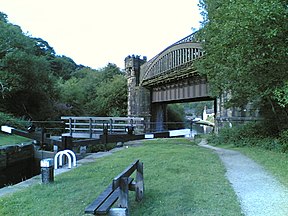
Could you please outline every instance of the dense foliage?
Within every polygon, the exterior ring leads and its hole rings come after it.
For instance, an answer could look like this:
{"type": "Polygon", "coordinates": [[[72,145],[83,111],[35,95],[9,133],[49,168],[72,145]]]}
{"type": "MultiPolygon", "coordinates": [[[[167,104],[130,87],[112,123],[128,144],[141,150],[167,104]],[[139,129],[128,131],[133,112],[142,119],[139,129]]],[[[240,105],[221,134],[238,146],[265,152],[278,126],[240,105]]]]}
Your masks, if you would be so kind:
{"type": "Polygon", "coordinates": [[[96,115],[100,116],[113,115],[126,115],[126,80],[122,71],[115,64],[109,64],[102,69],[96,70],[77,64],[69,57],[56,55],[55,51],[47,42],[40,38],[34,38],[23,33],[20,27],[9,23],[6,15],[0,12],[0,112],[9,113],[22,118],[32,120],[42,120],[57,119],[62,115],[96,115]]]}
{"type": "Polygon", "coordinates": [[[64,104],[60,104],[63,114],[78,115],[105,116],[121,116],[126,115],[127,101],[127,82],[125,77],[118,67],[113,64],[108,64],[106,67],[98,71],[87,68],[83,68],[75,72],[70,79],[64,81],[62,80],[59,85],[61,90],[60,100],[64,104]]]}
{"type": "Polygon", "coordinates": [[[14,127],[21,129],[24,129],[28,127],[29,126],[29,122],[25,121],[24,119],[18,118],[13,117],[12,115],[6,114],[2,112],[0,112],[0,126],[2,125],[6,125],[14,127]]]}
{"type": "Polygon", "coordinates": [[[172,130],[177,129],[185,128],[185,110],[183,105],[181,104],[169,104],[167,107],[167,115],[168,129],[172,130]]]}
{"type": "Polygon", "coordinates": [[[218,134],[211,134],[208,138],[209,144],[220,145],[233,145],[239,147],[247,146],[250,147],[259,147],[264,149],[276,151],[284,153],[288,153],[288,131],[282,131],[277,137],[268,130],[266,125],[261,122],[256,123],[252,123],[240,125],[236,127],[231,128],[227,127],[220,130],[218,134]]]}
{"type": "Polygon", "coordinates": [[[256,106],[261,108],[261,115],[272,123],[276,122],[279,129],[287,126],[288,118],[288,101],[287,97],[288,87],[288,66],[287,62],[288,56],[288,0],[232,0],[228,1],[222,0],[200,0],[204,18],[203,28],[198,35],[203,42],[203,46],[206,54],[197,64],[198,71],[207,76],[215,97],[224,92],[231,92],[231,98],[227,105],[239,107],[243,106],[252,101],[256,106]]]}
{"type": "Polygon", "coordinates": [[[203,114],[203,111],[206,106],[206,109],[212,109],[214,106],[214,101],[201,101],[199,102],[186,103],[185,102],[184,107],[187,113],[186,114],[190,116],[194,116],[197,117],[202,118],[203,114]]]}

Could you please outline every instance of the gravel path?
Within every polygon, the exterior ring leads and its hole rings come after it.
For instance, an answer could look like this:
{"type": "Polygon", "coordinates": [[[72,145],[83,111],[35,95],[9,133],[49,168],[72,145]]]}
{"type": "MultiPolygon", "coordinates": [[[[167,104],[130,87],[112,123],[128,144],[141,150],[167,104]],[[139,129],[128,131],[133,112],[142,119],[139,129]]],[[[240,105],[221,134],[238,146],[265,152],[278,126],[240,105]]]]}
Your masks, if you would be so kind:
{"type": "Polygon", "coordinates": [[[199,145],[213,150],[217,153],[225,166],[227,171],[226,176],[236,193],[241,204],[241,208],[245,216],[288,216],[288,189],[277,181],[275,178],[268,173],[259,165],[252,160],[240,153],[236,151],[218,148],[207,145],[206,141],[204,139],[199,145]]]}

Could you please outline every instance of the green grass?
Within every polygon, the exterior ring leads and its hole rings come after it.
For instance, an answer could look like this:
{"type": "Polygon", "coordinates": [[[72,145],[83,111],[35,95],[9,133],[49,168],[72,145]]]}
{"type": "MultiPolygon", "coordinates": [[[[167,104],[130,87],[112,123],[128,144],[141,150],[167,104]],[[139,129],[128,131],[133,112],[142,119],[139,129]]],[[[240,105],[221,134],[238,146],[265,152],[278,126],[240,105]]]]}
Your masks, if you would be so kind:
{"type": "Polygon", "coordinates": [[[8,135],[1,133],[0,134],[0,146],[8,145],[17,144],[24,142],[27,142],[32,140],[30,139],[19,136],[13,135],[8,135]]]}
{"type": "Polygon", "coordinates": [[[269,172],[275,176],[280,182],[288,187],[288,174],[287,170],[288,164],[288,155],[287,153],[283,153],[276,151],[263,149],[258,147],[241,147],[236,149],[249,157],[252,159],[263,166],[269,172]]]}
{"type": "Polygon", "coordinates": [[[158,139],[144,142],[143,146],[137,147],[132,147],[118,152],[108,157],[97,159],[96,162],[86,164],[71,171],[55,177],[55,183],[47,185],[38,184],[12,195],[0,198],[0,215],[79,215],[84,215],[84,209],[90,203],[111,183],[111,180],[132,162],[136,159],[140,159],[144,164],[144,171],[145,189],[144,200],[140,203],[134,202],[134,192],[129,193],[130,197],[131,215],[155,215],[159,216],[192,215],[227,215],[231,216],[241,215],[241,211],[235,194],[225,177],[225,170],[217,155],[211,151],[200,147],[185,139],[158,139]]]}
{"type": "Polygon", "coordinates": [[[287,170],[288,164],[288,154],[281,151],[279,147],[275,147],[275,143],[277,143],[277,139],[267,138],[260,138],[254,137],[253,139],[244,137],[242,140],[236,139],[236,142],[223,142],[226,144],[221,144],[218,139],[213,139],[213,136],[209,135],[210,136],[202,136],[196,141],[200,142],[201,138],[209,139],[209,145],[214,145],[222,148],[235,150],[241,152],[259,164],[263,166],[266,170],[277,178],[280,182],[288,187],[288,174],[287,170]],[[257,145],[254,144],[257,143],[257,145]]]}

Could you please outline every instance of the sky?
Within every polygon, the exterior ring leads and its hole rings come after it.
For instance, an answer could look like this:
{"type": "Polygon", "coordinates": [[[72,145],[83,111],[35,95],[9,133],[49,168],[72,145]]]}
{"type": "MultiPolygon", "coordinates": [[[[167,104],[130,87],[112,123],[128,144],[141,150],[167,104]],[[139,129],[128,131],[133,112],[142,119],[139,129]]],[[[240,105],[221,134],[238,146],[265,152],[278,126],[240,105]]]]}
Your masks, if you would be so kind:
{"type": "Polygon", "coordinates": [[[152,58],[167,47],[177,41],[187,36],[200,27],[201,16],[198,5],[198,0],[130,0],[21,0],[0,0],[0,11],[8,15],[8,21],[21,27],[24,33],[30,36],[41,38],[49,43],[54,49],[57,55],[64,55],[73,59],[76,63],[96,69],[104,67],[109,63],[114,63],[123,70],[125,57],[133,54],[143,56],[147,56],[148,60],[152,58]]]}

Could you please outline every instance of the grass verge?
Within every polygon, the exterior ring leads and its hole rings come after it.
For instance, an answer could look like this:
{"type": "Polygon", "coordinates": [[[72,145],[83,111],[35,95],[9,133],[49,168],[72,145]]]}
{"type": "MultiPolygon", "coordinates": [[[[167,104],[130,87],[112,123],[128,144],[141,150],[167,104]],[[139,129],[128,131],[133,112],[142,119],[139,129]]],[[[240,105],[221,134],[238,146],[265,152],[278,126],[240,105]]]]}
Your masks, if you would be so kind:
{"type": "Polygon", "coordinates": [[[111,156],[97,159],[96,162],[89,163],[56,177],[53,184],[45,185],[39,184],[12,195],[0,198],[0,215],[84,215],[84,209],[90,203],[110,184],[112,179],[137,158],[144,162],[145,193],[144,200],[140,203],[136,203],[133,198],[134,192],[130,192],[131,215],[155,215],[159,216],[176,215],[241,215],[241,211],[235,194],[225,177],[225,170],[217,155],[209,150],[200,147],[185,139],[160,139],[156,140],[145,141],[142,146],[130,148],[115,153],[111,156]]]}
{"type": "Polygon", "coordinates": [[[288,187],[288,174],[287,170],[288,164],[288,156],[287,151],[283,151],[283,149],[286,149],[287,142],[286,138],[288,135],[283,136],[282,140],[270,138],[253,137],[249,136],[250,137],[241,136],[241,138],[233,136],[233,131],[230,138],[226,138],[228,136],[225,131],[224,136],[222,132],[218,137],[214,135],[210,135],[202,136],[198,138],[198,142],[203,138],[207,139],[210,145],[212,145],[223,148],[235,150],[241,152],[256,162],[264,167],[267,171],[273,175],[283,184],[288,187]]]}
{"type": "Polygon", "coordinates": [[[236,149],[241,152],[247,156],[263,166],[266,170],[272,174],[283,184],[288,187],[288,174],[287,170],[288,164],[288,155],[287,153],[283,153],[271,150],[268,150],[257,147],[240,147],[236,149]]]}
{"type": "Polygon", "coordinates": [[[7,135],[0,132],[0,146],[8,145],[17,144],[24,142],[27,142],[32,140],[30,139],[19,136],[13,135],[7,135]]]}

